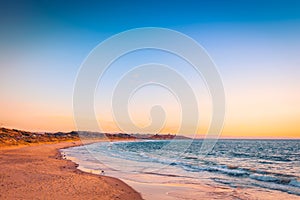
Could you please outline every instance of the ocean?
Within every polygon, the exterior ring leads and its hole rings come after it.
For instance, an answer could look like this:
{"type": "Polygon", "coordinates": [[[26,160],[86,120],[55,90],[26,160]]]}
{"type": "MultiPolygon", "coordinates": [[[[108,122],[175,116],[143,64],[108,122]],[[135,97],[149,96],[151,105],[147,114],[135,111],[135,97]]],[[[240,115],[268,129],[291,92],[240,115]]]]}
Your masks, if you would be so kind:
{"type": "Polygon", "coordinates": [[[171,184],[182,184],[195,185],[204,183],[218,187],[243,188],[249,188],[257,190],[274,191],[279,191],[300,197],[300,140],[227,140],[218,140],[212,151],[205,156],[200,154],[200,150],[203,140],[158,140],[119,142],[102,142],[81,146],[74,147],[62,150],[69,160],[70,159],[79,164],[79,169],[89,172],[100,174],[103,169],[105,175],[116,177],[120,179],[142,183],[171,184]]]}

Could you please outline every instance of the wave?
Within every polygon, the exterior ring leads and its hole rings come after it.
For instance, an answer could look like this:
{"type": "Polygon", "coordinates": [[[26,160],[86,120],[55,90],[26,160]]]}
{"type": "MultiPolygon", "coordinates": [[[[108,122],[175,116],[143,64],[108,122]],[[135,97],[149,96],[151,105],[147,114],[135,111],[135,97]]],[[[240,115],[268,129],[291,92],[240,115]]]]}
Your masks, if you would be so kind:
{"type": "Polygon", "coordinates": [[[207,168],[207,171],[218,172],[219,172],[230,175],[235,176],[244,176],[249,175],[249,173],[243,170],[237,169],[230,169],[226,167],[218,166],[220,167],[211,167],[207,168]]]}
{"type": "MultiPolygon", "coordinates": [[[[270,155],[266,157],[259,153],[245,151],[240,153],[234,152],[228,152],[222,149],[210,155],[210,157],[200,160],[194,150],[190,149],[178,159],[174,159],[179,152],[167,150],[160,154],[153,154],[152,151],[157,150],[163,142],[157,141],[148,141],[146,142],[119,142],[110,144],[108,143],[95,144],[90,149],[93,153],[101,155],[106,157],[108,162],[112,158],[119,159],[118,164],[128,161],[133,162],[132,168],[125,168],[129,170],[124,173],[128,173],[132,172],[139,173],[143,173],[172,178],[179,178],[198,179],[205,174],[206,178],[211,180],[217,183],[229,185],[231,187],[260,187],[272,190],[278,190],[289,193],[300,195],[300,185],[299,176],[297,170],[297,163],[289,162],[296,159],[284,154],[278,154],[270,155]],[[169,171],[164,171],[163,167],[167,165],[170,166],[169,171]],[[147,171],[150,166],[153,167],[150,171],[147,171]],[[153,163],[156,165],[149,165],[153,163]]],[[[73,153],[84,157],[89,154],[80,153],[80,149],[74,149],[73,153]]],[[[93,159],[83,158],[87,162],[95,162],[93,159]]],[[[227,148],[231,148],[232,143],[240,141],[233,141],[227,148]]],[[[268,148],[260,150],[266,153],[268,148]]],[[[227,141],[222,144],[224,149],[224,145],[230,142],[227,141]]],[[[246,143],[248,141],[243,141],[247,145],[251,145],[246,143]]],[[[199,144],[193,148],[198,148],[199,144]]],[[[250,144],[255,146],[255,143],[250,144]]],[[[240,145],[239,149],[243,148],[240,145]]]]}
{"type": "Polygon", "coordinates": [[[300,181],[293,179],[295,180],[291,180],[289,183],[289,185],[300,188],[300,181]]]}

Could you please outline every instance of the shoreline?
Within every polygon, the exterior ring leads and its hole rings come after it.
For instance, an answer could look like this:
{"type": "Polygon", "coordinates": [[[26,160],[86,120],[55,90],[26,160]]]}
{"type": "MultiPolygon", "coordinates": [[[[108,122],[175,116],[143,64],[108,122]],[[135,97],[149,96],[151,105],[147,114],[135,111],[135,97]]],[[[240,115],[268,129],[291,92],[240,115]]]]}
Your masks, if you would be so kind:
{"type": "MultiPolygon", "coordinates": [[[[275,196],[281,199],[298,199],[300,200],[299,196],[276,190],[271,191],[263,188],[257,189],[254,188],[240,187],[233,188],[225,185],[221,185],[213,184],[204,180],[199,184],[168,183],[163,183],[149,182],[150,175],[139,174],[143,180],[148,180],[148,182],[141,182],[133,180],[129,177],[129,179],[122,177],[122,172],[110,171],[104,171],[112,177],[117,177],[135,190],[141,194],[142,198],[146,200],[159,199],[163,199],[170,200],[174,199],[179,200],[212,199],[221,199],[225,200],[242,199],[253,200],[262,198],[266,200],[273,200],[275,196]]],[[[78,168],[82,171],[93,174],[99,174],[98,170],[85,167],[76,157],[72,156],[68,158],[73,162],[79,164],[78,168]]],[[[157,179],[161,179],[158,176],[157,179]]]]}
{"type": "MultiPolygon", "coordinates": [[[[204,182],[196,185],[178,184],[143,183],[124,179],[117,175],[113,175],[103,176],[88,170],[81,169],[79,163],[72,160],[63,159],[61,150],[72,147],[107,141],[108,140],[94,140],[83,142],[80,140],[54,143],[13,146],[7,146],[0,149],[0,161],[2,168],[0,168],[0,199],[36,199],[40,198],[47,199],[83,199],[101,199],[105,200],[112,199],[136,200],[143,199],[147,200],[158,199],[164,199],[168,200],[175,199],[179,200],[184,199],[221,199],[225,200],[240,199],[245,199],[252,200],[262,198],[268,200],[273,200],[274,196],[283,199],[300,199],[300,197],[288,194],[278,191],[269,192],[265,190],[256,190],[249,188],[233,188],[222,186],[208,184],[204,182]]],[[[149,178],[148,174],[144,179],[149,178]]],[[[121,141],[117,139],[115,142],[121,141]]]]}
{"type": "Polygon", "coordinates": [[[47,199],[101,199],[105,200],[111,199],[138,200],[142,199],[141,195],[128,185],[121,180],[113,177],[102,176],[81,171],[77,167],[78,165],[70,160],[63,159],[61,154],[60,149],[83,145],[82,141],[71,141],[47,144],[41,144],[14,146],[7,146],[0,149],[0,161],[1,165],[0,172],[0,199],[36,199],[40,198],[47,199]]]}

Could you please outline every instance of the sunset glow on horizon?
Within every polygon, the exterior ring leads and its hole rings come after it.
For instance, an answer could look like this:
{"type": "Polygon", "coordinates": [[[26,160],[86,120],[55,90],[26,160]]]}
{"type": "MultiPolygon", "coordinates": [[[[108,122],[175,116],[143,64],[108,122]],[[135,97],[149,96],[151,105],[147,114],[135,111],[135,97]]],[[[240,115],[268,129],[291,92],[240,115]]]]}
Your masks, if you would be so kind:
{"type": "MultiPolygon", "coordinates": [[[[226,98],[226,117],[221,138],[300,138],[300,4],[296,1],[275,1],[270,4],[257,2],[255,7],[253,1],[231,1],[217,6],[212,2],[201,3],[196,1],[184,3],[166,1],[161,4],[141,3],[133,1],[130,5],[121,3],[117,6],[107,3],[85,6],[79,1],[68,1],[64,4],[58,1],[28,1],[19,4],[11,2],[0,9],[1,20],[0,43],[0,83],[1,100],[0,125],[4,127],[41,132],[52,132],[77,130],[73,115],[73,93],[75,81],[82,62],[97,45],[111,36],[129,29],[141,27],[163,27],[181,32],[196,40],[208,53],[218,69],[224,85],[226,98]]],[[[120,77],[128,70],[144,63],[165,63],[181,74],[189,83],[196,95],[200,117],[197,137],[202,137],[208,129],[213,107],[211,103],[210,95],[202,78],[178,57],[157,51],[144,50],[128,54],[112,64],[111,69],[104,74],[95,91],[95,115],[106,132],[120,132],[114,121],[107,97],[113,90],[120,77]]],[[[149,114],[152,106],[159,104],[164,106],[166,114],[166,121],[161,133],[176,133],[180,124],[180,103],[171,94],[159,87],[151,86],[138,90],[129,103],[128,109],[135,124],[142,127],[150,123],[149,114]]],[[[185,130],[181,135],[191,136],[189,130],[185,130]]]]}

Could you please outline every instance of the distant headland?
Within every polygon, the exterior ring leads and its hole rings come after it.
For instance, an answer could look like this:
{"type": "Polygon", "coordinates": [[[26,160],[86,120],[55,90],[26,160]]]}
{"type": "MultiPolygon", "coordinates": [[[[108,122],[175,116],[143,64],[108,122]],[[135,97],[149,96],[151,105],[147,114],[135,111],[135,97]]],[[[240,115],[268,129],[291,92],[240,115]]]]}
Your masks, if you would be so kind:
{"type": "Polygon", "coordinates": [[[60,132],[50,133],[46,133],[32,132],[14,129],[10,129],[2,127],[0,130],[0,146],[23,145],[28,145],[38,143],[53,143],[65,141],[74,141],[82,139],[95,140],[101,139],[102,140],[106,139],[107,140],[158,140],[179,139],[192,139],[187,137],[178,135],[170,134],[149,134],[129,133],[131,134],[125,133],[106,133],[83,131],[60,132]]]}

